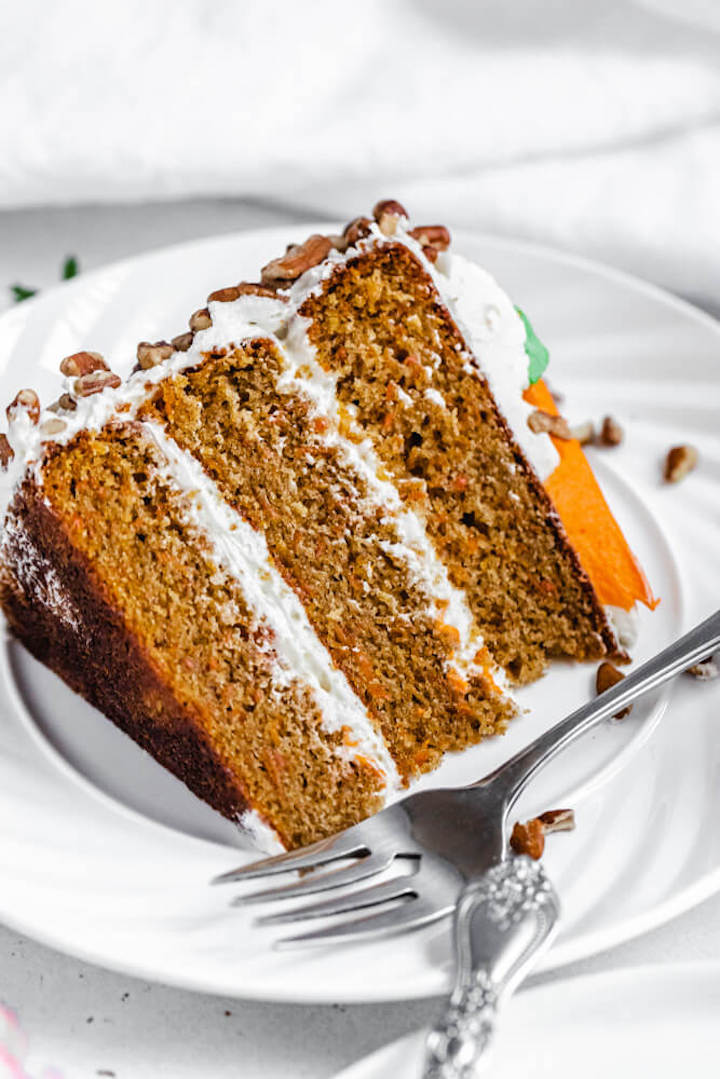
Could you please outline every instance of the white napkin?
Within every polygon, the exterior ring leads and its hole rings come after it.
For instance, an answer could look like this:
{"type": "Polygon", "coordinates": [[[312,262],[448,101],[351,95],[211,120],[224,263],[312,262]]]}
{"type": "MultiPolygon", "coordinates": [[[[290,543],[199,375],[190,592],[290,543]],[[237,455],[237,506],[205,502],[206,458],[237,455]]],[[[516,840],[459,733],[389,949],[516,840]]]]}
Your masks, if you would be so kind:
{"type": "Polygon", "coordinates": [[[58,203],[213,195],[280,201],[317,214],[343,217],[368,209],[380,195],[403,200],[416,221],[433,220],[532,237],[607,258],[670,286],[709,298],[720,293],[720,37],[702,17],[703,0],[684,4],[699,21],[669,18],[678,0],[415,0],[372,0],[351,4],[335,0],[101,0],[27,0],[2,6],[0,17],[0,208],[58,203]]]}

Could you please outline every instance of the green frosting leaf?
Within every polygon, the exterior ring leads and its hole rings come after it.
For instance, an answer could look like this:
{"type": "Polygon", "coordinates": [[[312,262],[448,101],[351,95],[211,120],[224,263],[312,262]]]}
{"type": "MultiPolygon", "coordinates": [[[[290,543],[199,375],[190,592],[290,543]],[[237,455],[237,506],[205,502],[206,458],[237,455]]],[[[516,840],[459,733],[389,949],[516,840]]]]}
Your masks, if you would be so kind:
{"type": "Polygon", "coordinates": [[[29,288],[20,284],[10,285],[10,291],[13,298],[16,303],[21,302],[32,297],[37,293],[37,289],[29,288]]]}
{"type": "Polygon", "coordinates": [[[529,361],[528,372],[529,385],[532,385],[540,379],[549,362],[549,352],[536,335],[528,318],[520,308],[515,307],[524,325],[526,333],[525,351],[529,361]]]}
{"type": "Polygon", "coordinates": [[[78,275],[79,271],[79,263],[76,256],[71,255],[66,258],[63,264],[61,276],[63,280],[68,280],[78,275]]]}

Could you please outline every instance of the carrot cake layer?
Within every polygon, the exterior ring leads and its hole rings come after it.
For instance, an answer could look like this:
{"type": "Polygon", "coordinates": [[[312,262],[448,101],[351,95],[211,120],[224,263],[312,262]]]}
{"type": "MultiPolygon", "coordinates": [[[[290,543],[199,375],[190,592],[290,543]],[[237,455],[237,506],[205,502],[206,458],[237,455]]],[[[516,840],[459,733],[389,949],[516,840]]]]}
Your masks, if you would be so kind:
{"type": "Polygon", "coordinates": [[[220,289],[190,319],[190,330],[169,342],[139,344],[136,369],[123,382],[97,353],[80,352],[63,360],[64,393],[44,411],[32,390],[21,391],[8,409],[10,434],[0,444],[14,484],[0,551],[0,600],[15,633],[39,657],[219,811],[242,822],[262,841],[290,847],[319,838],[371,813],[448,752],[500,732],[517,711],[503,678],[524,683],[540,675],[551,657],[597,658],[617,648],[608,618],[547,492],[561,458],[549,435],[529,422],[534,406],[522,398],[534,373],[525,322],[487,273],[446,250],[449,240],[443,228],[411,229],[399,204],[386,202],[335,237],[314,236],[264,267],[261,281],[220,289]]]}

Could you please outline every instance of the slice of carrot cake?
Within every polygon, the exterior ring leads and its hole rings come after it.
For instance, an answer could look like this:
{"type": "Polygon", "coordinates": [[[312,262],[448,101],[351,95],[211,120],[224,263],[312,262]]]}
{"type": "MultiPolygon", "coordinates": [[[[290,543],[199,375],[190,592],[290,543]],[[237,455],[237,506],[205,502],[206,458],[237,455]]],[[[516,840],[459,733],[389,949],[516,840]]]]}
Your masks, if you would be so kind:
{"type": "MultiPolygon", "coordinates": [[[[1,546],[0,601],[13,630],[31,651],[221,813],[288,847],[309,842],[367,816],[444,755],[502,730],[517,709],[504,685],[536,678],[554,655],[594,660],[617,648],[603,605],[551,500],[548,483],[564,463],[547,427],[533,419],[551,412],[523,399],[532,376],[527,324],[487,273],[447,250],[449,238],[443,228],[410,229],[402,206],[388,201],[335,237],[314,236],[264,267],[261,282],[220,289],[190,319],[190,331],[170,342],[140,343],[135,373],[122,383],[97,353],[80,352],[63,360],[64,393],[45,411],[32,391],[21,391],[8,409],[9,439],[2,448],[14,478],[1,546]]],[[[618,530],[620,557],[642,577],[618,530]]],[[[583,489],[599,495],[591,475],[583,489]]]]}

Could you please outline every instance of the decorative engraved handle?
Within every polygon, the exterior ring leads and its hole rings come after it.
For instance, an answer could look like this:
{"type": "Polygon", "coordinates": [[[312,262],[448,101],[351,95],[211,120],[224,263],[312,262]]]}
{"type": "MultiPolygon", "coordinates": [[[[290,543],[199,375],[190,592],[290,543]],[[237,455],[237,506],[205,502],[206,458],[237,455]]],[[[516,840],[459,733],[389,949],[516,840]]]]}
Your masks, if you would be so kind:
{"type": "Polygon", "coordinates": [[[461,895],[455,912],[456,984],[444,1016],[427,1037],[424,1079],[473,1079],[478,1063],[489,1047],[495,1029],[497,1012],[502,999],[511,993],[551,939],[559,914],[559,901],[542,867],[525,856],[511,857],[490,869],[484,876],[468,884],[461,895]]]}

